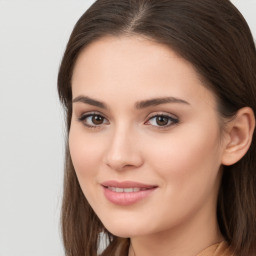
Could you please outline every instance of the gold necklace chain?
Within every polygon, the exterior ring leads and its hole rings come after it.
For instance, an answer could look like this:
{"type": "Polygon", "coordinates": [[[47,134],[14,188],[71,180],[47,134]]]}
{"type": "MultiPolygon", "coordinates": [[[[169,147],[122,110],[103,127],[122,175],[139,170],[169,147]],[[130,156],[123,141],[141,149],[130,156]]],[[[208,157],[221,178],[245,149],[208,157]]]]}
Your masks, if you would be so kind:
{"type": "Polygon", "coordinates": [[[133,253],[133,256],[136,256],[134,249],[131,243],[130,247],[131,245],[131,249],[133,253]]]}

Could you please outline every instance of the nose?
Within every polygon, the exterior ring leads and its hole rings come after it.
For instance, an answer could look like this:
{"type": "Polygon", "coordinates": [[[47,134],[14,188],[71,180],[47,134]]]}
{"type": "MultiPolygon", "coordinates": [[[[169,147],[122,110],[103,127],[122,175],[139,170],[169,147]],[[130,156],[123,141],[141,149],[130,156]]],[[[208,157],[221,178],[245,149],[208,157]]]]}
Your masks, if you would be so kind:
{"type": "Polygon", "coordinates": [[[121,171],[127,169],[134,169],[140,167],[143,163],[142,153],[140,150],[141,146],[140,142],[135,134],[135,132],[130,129],[126,127],[120,127],[115,129],[109,138],[108,145],[106,149],[105,158],[105,164],[111,168],[117,171],[121,171]]]}

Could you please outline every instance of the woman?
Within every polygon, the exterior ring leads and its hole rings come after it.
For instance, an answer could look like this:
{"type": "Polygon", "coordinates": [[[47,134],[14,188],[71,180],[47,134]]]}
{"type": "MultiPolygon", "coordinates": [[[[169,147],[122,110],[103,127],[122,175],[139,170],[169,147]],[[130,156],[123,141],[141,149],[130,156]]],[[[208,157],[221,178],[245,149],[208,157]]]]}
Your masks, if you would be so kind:
{"type": "Polygon", "coordinates": [[[101,236],[108,238],[108,243],[101,255],[157,256],[177,255],[181,256],[232,255],[243,256],[256,255],[256,171],[255,150],[256,74],[256,54],[254,42],[248,26],[239,11],[227,0],[97,0],[78,21],[72,33],[60,67],[58,79],[58,87],[60,98],[66,110],[68,134],[62,220],[64,246],[68,256],[97,255],[101,236]]]}

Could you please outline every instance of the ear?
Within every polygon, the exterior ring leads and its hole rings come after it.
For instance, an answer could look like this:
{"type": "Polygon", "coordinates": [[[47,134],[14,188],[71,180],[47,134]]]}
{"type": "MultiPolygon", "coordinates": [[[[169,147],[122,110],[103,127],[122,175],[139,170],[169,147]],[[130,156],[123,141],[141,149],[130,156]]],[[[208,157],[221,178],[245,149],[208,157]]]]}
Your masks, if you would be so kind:
{"type": "Polygon", "coordinates": [[[225,146],[224,151],[222,157],[222,165],[230,165],[234,164],[240,160],[244,156],[248,150],[251,144],[254,130],[255,126],[255,118],[254,113],[252,109],[248,107],[245,107],[240,109],[237,113],[235,117],[228,125],[227,134],[225,142],[225,146]]]}

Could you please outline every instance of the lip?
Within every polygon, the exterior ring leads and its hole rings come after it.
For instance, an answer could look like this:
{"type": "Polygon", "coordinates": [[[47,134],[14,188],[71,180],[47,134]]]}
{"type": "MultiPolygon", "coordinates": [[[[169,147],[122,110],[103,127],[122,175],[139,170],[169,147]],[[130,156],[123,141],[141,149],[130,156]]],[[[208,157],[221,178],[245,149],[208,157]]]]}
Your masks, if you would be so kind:
{"type": "Polygon", "coordinates": [[[151,193],[155,191],[157,187],[156,185],[145,184],[137,182],[131,181],[117,182],[119,181],[108,181],[101,183],[106,199],[110,201],[112,203],[118,205],[125,206],[137,203],[137,202],[142,200],[148,197],[151,193]],[[130,192],[125,192],[124,190],[128,191],[130,192]]]}

